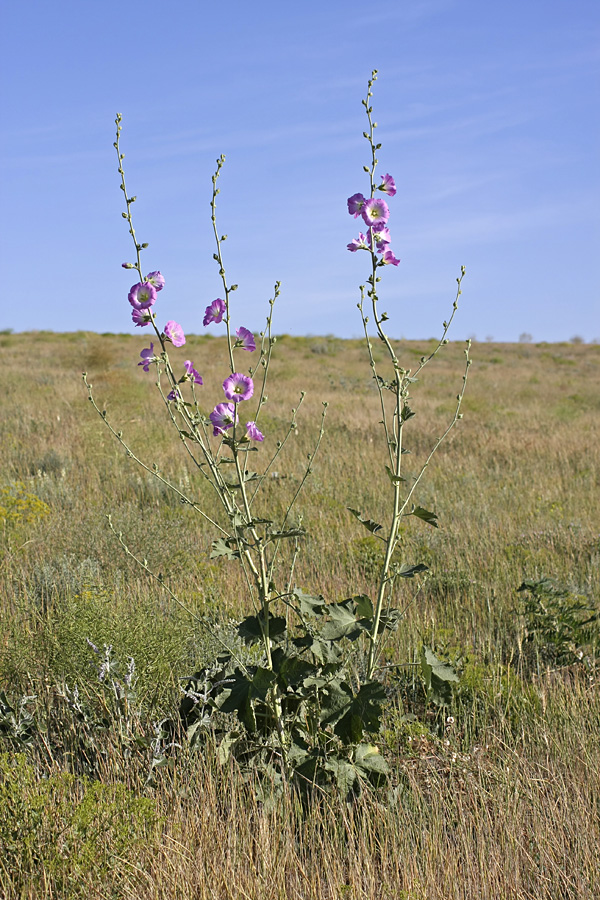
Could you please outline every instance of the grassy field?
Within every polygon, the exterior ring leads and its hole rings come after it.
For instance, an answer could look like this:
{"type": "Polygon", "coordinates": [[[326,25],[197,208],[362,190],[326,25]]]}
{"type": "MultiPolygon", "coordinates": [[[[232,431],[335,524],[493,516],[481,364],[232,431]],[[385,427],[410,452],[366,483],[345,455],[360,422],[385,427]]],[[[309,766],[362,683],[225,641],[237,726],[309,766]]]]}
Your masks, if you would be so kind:
{"type": "MultiPolygon", "coordinates": [[[[365,793],[352,805],[332,796],[304,812],[291,795],[266,804],[233,767],[181,745],[175,766],[158,769],[146,784],[156,723],[176,715],[184,679],[215,653],[215,640],[122,552],[104,517],[108,512],[126,540],[192,611],[229,635],[245,607],[244,582],[234,563],[209,559],[214,534],[192,510],[128,458],[90,406],[80,376],[86,370],[98,403],[135,453],[210,507],[212,500],[169,426],[151,375],[138,368],[140,336],[36,333],[0,336],[3,391],[0,427],[0,843],[0,896],[8,898],[270,898],[397,900],[594,898],[600,895],[600,694],[597,677],[597,631],[573,605],[600,606],[600,345],[475,343],[463,418],[432,462],[417,502],[438,514],[439,529],[410,519],[401,538],[405,562],[426,564],[432,571],[415,600],[410,581],[403,601],[407,614],[385,650],[388,663],[414,663],[424,642],[457,667],[461,677],[449,709],[430,705],[414,668],[388,670],[389,707],[378,742],[393,768],[393,792],[383,795],[365,793]],[[123,674],[131,657],[135,661],[135,698],[119,704],[87,639],[100,649],[109,644],[123,674]],[[553,578],[560,592],[525,609],[521,582],[553,578]]],[[[377,397],[362,342],[324,337],[279,337],[262,427],[268,445],[282,436],[301,391],[307,391],[293,441],[266,488],[264,510],[280,510],[299,481],[318,432],[322,401],[329,401],[326,437],[299,507],[307,533],[296,569],[296,584],[333,600],[371,591],[381,559],[379,545],[345,509],[351,505],[379,522],[389,519],[389,481],[385,473],[377,397]]],[[[414,474],[453,411],[462,376],[463,346],[451,343],[425,372],[413,395],[416,416],[407,427],[407,475],[414,474]]],[[[192,335],[176,359],[191,358],[204,379],[207,413],[221,398],[223,341],[192,335]]],[[[402,363],[411,368],[434,343],[402,341],[396,347],[402,363]]]]}

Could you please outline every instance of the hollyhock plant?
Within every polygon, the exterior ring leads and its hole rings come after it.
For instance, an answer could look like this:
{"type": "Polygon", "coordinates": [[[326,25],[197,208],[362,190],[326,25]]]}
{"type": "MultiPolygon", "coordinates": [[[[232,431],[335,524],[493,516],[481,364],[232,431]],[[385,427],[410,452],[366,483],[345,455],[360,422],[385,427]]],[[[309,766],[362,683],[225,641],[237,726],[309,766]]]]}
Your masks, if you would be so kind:
{"type": "Polygon", "coordinates": [[[254,387],[252,378],[239,373],[234,373],[223,382],[223,389],[228,400],[232,400],[236,403],[248,399],[254,394],[254,387]]]}
{"type": "Polygon", "coordinates": [[[167,399],[171,401],[174,401],[182,399],[181,394],[178,389],[179,388],[175,388],[167,395],[167,399]]]}
{"type": "Polygon", "coordinates": [[[224,435],[225,431],[233,427],[237,420],[237,411],[234,403],[221,403],[216,406],[209,416],[210,420],[213,425],[213,436],[224,435]]]}
{"type": "Polygon", "coordinates": [[[136,326],[137,327],[144,327],[151,323],[152,318],[152,314],[143,309],[134,308],[132,311],[132,319],[136,326]]]}
{"type": "Polygon", "coordinates": [[[382,177],[382,183],[378,186],[378,190],[382,191],[391,197],[395,196],[396,192],[396,186],[394,178],[391,175],[387,174],[382,177]]]}
{"type": "Polygon", "coordinates": [[[254,351],[256,347],[254,336],[250,330],[242,326],[235,331],[238,338],[234,347],[239,347],[250,352],[254,351]]]}
{"type": "Polygon", "coordinates": [[[144,371],[148,373],[150,364],[158,358],[154,356],[154,352],[153,348],[155,344],[151,343],[149,348],[143,349],[140,354],[142,361],[138,363],[138,366],[143,366],[144,371]]]}
{"type": "Polygon", "coordinates": [[[369,246],[368,239],[366,235],[362,233],[359,233],[358,237],[353,240],[347,245],[347,249],[352,252],[356,252],[360,249],[368,250],[369,246]]]}
{"type": "Polygon", "coordinates": [[[222,299],[218,298],[206,307],[205,313],[203,321],[203,325],[206,326],[212,322],[219,324],[222,320],[226,310],[226,304],[222,299]]]}
{"type": "Polygon", "coordinates": [[[144,282],[132,286],[128,295],[128,299],[131,305],[137,309],[145,309],[150,307],[156,302],[156,290],[154,286],[148,282],[144,282]]]}
{"type": "Polygon", "coordinates": [[[364,206],[366,202],[366,198],[360,193],[356,193],[351,197],[347,199],[349,215],[350,214],[357,218],[361,215],[364,206]]]}
{"type": "Polygon", "coordinates": [[[154,287],[157,292],[161,290],[165,284],[165,279],[162,275],[160,271],[155,271],[149,273],[146,277],[146,283],[150,284],[154,287]]]}
{"type": "Polygon", "coordinates": [[[179,347],[184,345],[186,341],[182,327],[176,322],[171,320],[166,323],[164,330],[164,334],[166,338],[172,342],[175,347],[179,347]]]}
{"type": "Polygon", "coordinates": [[[189,380],[196,384],[201,385],[203,384],[203,380],[199,373],[194,369],[191,360],[184,361],[184,367],[186,371],[186,376],[184,376],[185,380],[189,380]]]}
{"type": "Polygon", "coordinates": [[[365,202],[362,212],[362,216],[366,224],[376,231],[382,230],[385,226],[389,217],[389,209],[385,201],[380,198],[371,198],[365,202]]]}
{"type": "Polygon", "coordinates": [[[262,442],[264,440],[264,436],[257,427],[254,421],[246,422],[247,436],[250,440],[258,441],[262,442]]]}
{"type": "Polygon", "coordinates": [[[401,260],[395,257],[392,250],[387,250],[382,257],[382,261],[384,265],[390,265],[398,266],[401,260]]]}

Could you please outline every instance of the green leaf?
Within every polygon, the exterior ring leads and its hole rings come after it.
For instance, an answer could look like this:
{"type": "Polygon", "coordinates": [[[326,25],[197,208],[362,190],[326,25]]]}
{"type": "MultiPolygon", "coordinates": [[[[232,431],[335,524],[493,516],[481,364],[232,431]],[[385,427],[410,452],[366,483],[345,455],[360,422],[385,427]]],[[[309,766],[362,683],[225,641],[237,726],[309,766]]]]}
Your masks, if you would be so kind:
{"type": "Polygon", "coordinates": [[[382,529],[381,525],[368,518],[364,518],[360,512],[352,508],[347,507],[348,511],[366,528],[372,533],[375,534],[382,529]]]}
{"type": "Polygon", "coordinates": [[[446,662],[439,660],[430,648],[425,646],[423,649],[423,655],[426,665],[430,667],[433,673],[440,679],[446,681],[459,682],[459,678],[453,666],[446,662]]]}
{"type": "Polygon", "coordinates": [[[224,556],[231,560],[240,558],[240,552],[229,547],[223,538],[219,538],[212,543],[212,547],[210,557],[212,559],[219,557],[224,556]]]}
{"type": "Polygon", "coordinates": [[[351,598],[355,605],[356,615],[362,616],[368,618],[373,618],[374,612],[372,602],[368,595],[361,594],[363,595],[358,595],[351,598]]]}
{"type": "Polygon", "coordinates": [[[354,765],[346,760],[331,757],[324,763],[324,768],[333,774],[337,785],[340,791],[345,795],[350,792],[356,780],[358,774],[354,765]]]}
{"type": "Polygon", "coordinates": [[[408,404],[405,404],[402,409],[401,414],[401,419],[403,422],[415,416],[415,412],[412,410],[408,404]]]}
{"type": "MultiPolygon", "coordinates": [[[[263,633],[264,621],[258,616],[247,616],[238,626],[238,633],[245,643],[250,645],[259,642],[263,637],[263,633]]],[[[279,636],[285,632],[287,625],[285,617],[274,617],[269,614],[269,638],[273,639],[279,636]]]]}
{"type": "Polygon", "coordinates": [[[320,595],[316,596],[305,593],[300,589],[296,588],[293,593],[294,597],[298,601],[301,613],[308,616],[316,616],[321,614],[325,603],[324,598],[320,595]]]}
{"type": "Polygon", "coordinates": [[[421,519],[434,527],[438,527],[437,514],[431,512],[419,506],[415,506],[409,515],[415,516],[421,519]]]}
{"type": "Polygon", "coordinates": [[[276,679],[275,673],[270,669],[259,667],[256,671],[251,684],[250,696],[264,701],[270,688],[276,679]]]}
{"type": "Polygon", "coordinates": [[[400,610],[396,608],[387,610],[387,612],[381,615],[379,622],[379,633],[387,629],[388,630],[393,631],[397,630],[399,624],[403,616],[400,610]]]}
{"type": "Polygon", "coordinates": [[[381,755],[378,748],[372,744],[362,743],[357,746],[355,756],[355,763],[357,767],[369,773],[373,773],[379,775],[387,775],[390,770],[389,766],[386,761],[381,755]]]}
{"type": "Polygon", "coordinates": [[[217,760],[220,765],[225,765],[229,759],[232,746],[234,746],[239,737],[239,733],[235,732],[228,732],[221,741],[218,747],[217,754],[217,760]]]}
{"type": "Polygon", "coordinates": [[[403,564],[395,573],[397,576],[407,578],[413,578],[415,574],[429,570],[428,566],[424,564],[417,564],[415,565],[403,564]]]}
{"type": "Polygon", "coordinates": [[[297,656],[287,656],[281,665],[278,673],[280,677],[288,687],[295,687],[304,682],[306,678],[314,675],[317,671],[317,667],[313,664],[297,656]]]}
{"type": "Polygon", "coordinates": [[[429,699],[437,705],[442,706],[450,705],[452,698],[451,682],[459,682],[459,678],[454,668],[448,663],[439,660],[430,648],[423,646],[421,656],[421,669],[429,699]]]}
{"type": "Polygon", "coordinates": [[[240,720],[250,732],[256,731],[256,720],[250,699],[250,692],[252,683],[237,667],[230,679],[230,683],[227,688],[219,697],[217,701],[218,707],[224,712],[236,712],[240,720]]]}
{"type": "Polygon", "coordinates": [[[328,604],[324,611],[330,616],[330,620],[325,624],[320,633],[323,638],[327,640],[337,640],[342,637],[348,637],[351,639],[359,635],[361,629],[357,627],[356,617],[354,610],[347,605],[353,602],[347,600],[337,604],[328,604]]]}
{"type": "Polygon", "coordinates": [[[335,733],[346,743],[357,743],[361,740],[364,731],[369,732],[375,732],[379,730],[383,704],[386,700],[386,694],[382,685],[378,682],[368,682],[360,687],[360,691],[349,702],[347,711],[335,726],[335,733]]]}
{"type": "MultiPolygon", "coordinates": [[[[319,698],[321,710],[321,725],[335,724],[344,714],[348,709],[352,701],[353,697],[351,689],[346,682],[342,682],[338,679],[334,679],[330,681],[319,690],[319,698]]],[[[310,684],[313,680],[309,678],[305,683],[310,684]]]]}
{"type": "Polygon", "coordinates": [[[284,531],[272,532],[268,535],[269,540],[276,540],[286,538],[295,537],[299,537],[305,535],[306,533],[305,529],[301,528],[295,528],[284,531]]]}
{"type": "Polygon", "coordinates": [[[335,665],[339,663],[340,659],[340,652],[334,643],[331,641],[323,639],[319,636],[314,636],[308,635],[303,638],[294,639],[292,642],[296,646],[309,647],[310,651],[322,665],[335,665]]]}
{"type": "Polygon", "coordinates": [[[391,482],[395,485],[405,481],[407,479],[400,475],[395,475],[392,470],[388,465],[385,465],[385,469],[389,477],[391,482]]]}

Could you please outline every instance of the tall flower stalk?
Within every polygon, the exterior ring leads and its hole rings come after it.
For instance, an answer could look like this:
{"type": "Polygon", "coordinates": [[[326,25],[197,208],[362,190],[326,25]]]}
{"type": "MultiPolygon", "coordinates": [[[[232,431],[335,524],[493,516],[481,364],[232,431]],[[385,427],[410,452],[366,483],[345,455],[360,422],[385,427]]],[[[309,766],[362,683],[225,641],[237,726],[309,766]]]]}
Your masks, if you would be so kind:
{"type": "Polygon", "coordinates": [[[362,217],[366,231],[347,245],[350,252],[365,251],[370,255],[370,272],[365,285],[361,285],[359,306],[370,364],[378,392],[388,458],[388,463],[385,467],[391,483],[392,502],[387,530],[370,519],[364,519],[355,509],[349,509],[376,537],[382,540],[385,548],[373,610],[366,667],[366,680],[371,680],[376,673],[384,637],[383,621],[389,624],[392,613],[398,614],[395,597],[398,579],[410,577],[427,568],[423,565],[399,565],[393,562],[400,535],[400,526],[404,517],[415,516],[437,527],[437,516],[414,503],[413,498],[434,454],[461,417],[460,411],[471,361],[469,357],[470,340],[465,349],[466,365],[453,416],[443,433],[435,442],[428,456],[411,484],[403,475],[404,429],[415,414],[410,405],[410,391],[424,368],[448,341],[447,334],[457,309],[465,267],[457,279],[457,291],[450,317],[444,322],[442,335],[432,352],[422,358],[415,372],[403,367],[384,328],[389,314],[380,311],[379,285],[383,268],[389,265],[397,267],[400,262],[391,249],[390,212],[387,203],[377,192],[392,198],[397,192],[395,180],[389,173],[377,179],[378,153],[382,145],[375,140],[376,123],[372,117],[372,95],[377,73],[375,69],[369,81],[366,98],[362,100],[369,126],[363,134],[369,145],[371,159],[363,168],[369,179],[369,194],[356,193],[348,199],[348,212],[356,218],[362,217]],[[385,349],[390,370],[385,378],[379,373],[368,329],[370,321],[374,327],[376,336],[385,349]]]}

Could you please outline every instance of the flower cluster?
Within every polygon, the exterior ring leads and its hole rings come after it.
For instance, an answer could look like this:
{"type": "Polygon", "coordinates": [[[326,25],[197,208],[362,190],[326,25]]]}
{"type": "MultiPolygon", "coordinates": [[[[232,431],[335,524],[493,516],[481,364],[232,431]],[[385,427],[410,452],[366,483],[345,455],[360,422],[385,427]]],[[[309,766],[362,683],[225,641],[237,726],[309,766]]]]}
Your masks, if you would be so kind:
{"type": "MultiPolygon", "coordinates": [[[[375,254],[380,254],[377,265],[398,265],[400,260],[396,258],[390,247],[391,238],[387,224],[389,217],[389,209],[385,200],[378,197],[365,198],[361,193],[357,193],[347,199],[348,211],[355,219],[361,216],[367,228],[367,234],[360,232],[358,236],[347,245],[348,251],[367,250],[375,254]]],[[[389,197],[393,197],[396,193],[395,181],[391,175],[385,174],[377,189],[384,193],[389,197]]]]}
{"type": "MultiPolygon", "coordinates": [[[[209,416],[213,429],[213,436],[224,436],[229,429],[234,429],[238,422],[237,404],[251,398],[254,392],[254,386],[252,378],[241,373],[234,372],[223,383],[223,389],[226,397],[229,402],[217,404],[209,416]]],[[[220,324],[227,312],[227,305],[220,297],[206,307],[203,323],[206,326],[212,323],[220,324]]],[[[237,337],[233,349],[239,348],[252,353],[256,348],[253,332],[241,325],[235,332],[237,337]]],[[[254,421],[247,421],[246,426],[246,433],[244,440],[264,441],[264,436],[259,430],[254,421]]]]}
{"type": "MultiPolygon", "coordinates": [[[[223,389],[228,402],[218,404],[209,417],[213,425],[213,436],[225,435],[228,429],[235,428],[238,421],[237,404],[251,398],[254,392],[254,386],[252,378],[241,373],[233,373],[223,383],[223,389]]],[[[150,310],[156,301],[158,292],[162,290],[166,282],[159,270],[148,274],[143,281],[131,287],[128,298],[133,309],[132,318],[136,326],[144,327],[154,321],[155,316],[150,310]]],[[[184,373],[167,396],[169,402],[181,402],[183,398],[179,385],[187,381],[195,385],[203,385],[203,380],[190,359],[184,362],[184,373]]],[[[165,325],[161,336],[161,342],[168,341],[178,348],[184,345],[186,341],[182,326],[170,319],[165,325]]],[[[221,323],[227,312],[227,304],[218,297],[206,308],[203,321],[204,325],[221,323]]],[[[253,332],[241,325],[236,331],[236,340],[233,347],[252,352],[257,348],[253,332]]],[[[140,354],[141,360],[138,364],[145,372],[149,372],[150,365],[159,361],[161,357],[154,353],[154,343],[150,343],[150,347],[142,350],[140,354]]],[[[264,437],[254,421],[247,421],[244,440],[263,441],[264,437]]],[[[123,268],[134,268],[132,263],[124,263],[123,268]]]]}

